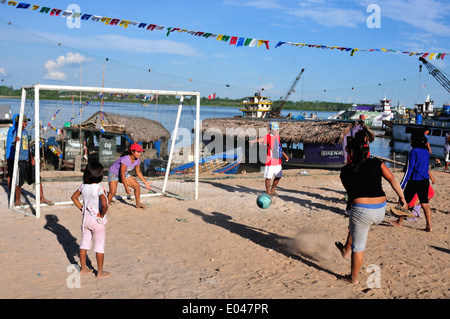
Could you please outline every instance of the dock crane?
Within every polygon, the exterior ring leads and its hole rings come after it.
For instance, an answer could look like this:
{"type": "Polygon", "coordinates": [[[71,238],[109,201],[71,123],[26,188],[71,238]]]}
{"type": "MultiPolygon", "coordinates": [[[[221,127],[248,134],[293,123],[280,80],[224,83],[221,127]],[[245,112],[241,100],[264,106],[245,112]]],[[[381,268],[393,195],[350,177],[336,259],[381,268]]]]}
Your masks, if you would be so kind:
{"type": "Polygon", "coordinates": [[[293,82],[292,83],[288,91],[282,100],[280,105],[276,107],[272,107],[272,108],[269,114],[269,117],[279,117],[281,112],[281,110],[284,105],[286,101],[289,97],[293,91],[298,82],[301,77],[302,73],[304,72],[304,68],[302,68],[300,72],[293,82]]]}
{"type": "MultiPolygon", "coordinates": [[[[450,81],[440,70],[430,63],[423,58],[421,57],[420,56],[419,61],[423,63],[428,70],[431,75],[450,93],[450,81]]],[[[421,73],[422,66],[421,64],[420,67],[420,71],[421,73]]]]}

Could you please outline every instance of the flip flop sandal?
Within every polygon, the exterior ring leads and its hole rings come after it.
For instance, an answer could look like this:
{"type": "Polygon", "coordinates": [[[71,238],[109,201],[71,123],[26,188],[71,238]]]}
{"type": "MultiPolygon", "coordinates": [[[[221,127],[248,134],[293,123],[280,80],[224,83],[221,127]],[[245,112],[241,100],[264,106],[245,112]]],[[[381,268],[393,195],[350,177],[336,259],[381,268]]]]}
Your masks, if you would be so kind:
{"type": "Polygon", "coordinates": [[[407,210],[405,210],[402,206],[398,205],[394,206],[391,206],[390,210],[393,214],[398,216],[405,217],[413,218],[414,216],[412,213],[407,210]]]}

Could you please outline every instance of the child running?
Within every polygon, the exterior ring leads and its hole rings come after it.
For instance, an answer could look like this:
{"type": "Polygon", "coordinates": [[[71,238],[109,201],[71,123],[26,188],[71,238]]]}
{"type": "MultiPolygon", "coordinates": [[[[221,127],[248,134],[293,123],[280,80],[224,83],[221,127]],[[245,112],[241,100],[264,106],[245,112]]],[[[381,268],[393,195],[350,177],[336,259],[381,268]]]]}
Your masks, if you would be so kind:
{"type": "Polygon", "coordinates": [[[98,267],[97,278],[106,278],[111,276],[109,272],[103,270],[105,245],[105,225],[107,221],[105,216],[108,208],[108,202],[106,192],[103,186],[99,184],[102,181],[104,168],[99,162],[91,162],[87,166],[83,175],[83,183],[79,188],[72,196],[72,201],[83,213],[81,242],[80,247],[80,259],[81,267],[80,274],[86,274],[92,272],[86,265],[87,250],[91,249],[92,237],[94,240],[94,251],[96,252],[97,266],[98,267]],[[79,198],[80,194],[82,196],[83,204],[80,203],[79,198]]]}
{"type": "MultiPolygon", "coordinates": [[[[407,202],[411,202],[416,193],[425,213],[426,225],[425,231],[430,232],[432,231],[431,222],[431,209],[429,203],[430,176],[429,165],[429,154],[426,137],[420,132],[412,132],[411,139],[411,149],[408,155],[408,160],[405,174],[404,175],[400,184],[404,192],[407,202]]],[[[404,217],[400,216],[396,221],[391,221],[391,224],[397,227],[401,227],[404,217]]],[[[432,178],[432,182],[434,183],[434,178],[432,178]]]]}
{"type": "Polygon", "coordinates": [[[135,143],[130,146],[129,151],[125,155],[120,157],[109,169],[108,178],[109,186],[108,201],[110,204],[117,190],[118,183],[121,182],[124,186],[127,195],[132,195],[128,186],[134,189],[134,194],[136,201],[136,208],[146,208],[146,206],[141,204],[140,199],[140,185],[136,179],[128,173],[135,168],[136,175],[142,180],[148,190],[152,187],[149,182],[145,180],[140,170],[140,157],[144,151],[138,143],[135,143]]]}
{"type": "Polygon", "coordinates": [[[351,206],[349,218],[349,231],[345,245],[340,242],[334,243],[345,259],[352,250],[351,261],[351,274],[345,277],[353,284],[357,284],[359,272],[363,261],[363,254],[365,249],[368,233],[371,225],[381,223],[384,219],[386,208],[386,196],[382,186],[382,177],[387,180],[399,197],[404,209],[407,205],[400,184],[395,178],[393,174],[381,160],[374,158],[369,158],[369,154],[370,150],[363,131],[358,131],[355,136],[348,144],[347,150],[351,161],[342,168],[340,177],[343,185],[346,190],[351,206]]]}

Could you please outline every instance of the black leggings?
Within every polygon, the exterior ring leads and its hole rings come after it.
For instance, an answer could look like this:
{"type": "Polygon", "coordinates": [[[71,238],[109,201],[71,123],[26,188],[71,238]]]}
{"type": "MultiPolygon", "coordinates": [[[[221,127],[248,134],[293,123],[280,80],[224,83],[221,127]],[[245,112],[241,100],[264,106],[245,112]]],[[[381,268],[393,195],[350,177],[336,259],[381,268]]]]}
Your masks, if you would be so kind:
{"type": "Polygon", "coordinates": [[[419,181],[409,180],[404,190],[404,194],[406,202],[409,203],[414,197],[417,193],[420,203],[424,204],[428,203],[429,181],[429,179],[425,179],[419,181]]]}

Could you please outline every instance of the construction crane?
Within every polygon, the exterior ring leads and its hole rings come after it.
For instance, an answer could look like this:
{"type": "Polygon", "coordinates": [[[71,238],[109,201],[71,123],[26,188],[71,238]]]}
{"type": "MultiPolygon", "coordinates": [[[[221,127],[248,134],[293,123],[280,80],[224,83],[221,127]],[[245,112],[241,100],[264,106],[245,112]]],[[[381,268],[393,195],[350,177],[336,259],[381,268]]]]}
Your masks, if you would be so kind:
{"type": "Polygon", "coordinates": [[[269,117],[279,117],[281,112],[282,107],[283,107],[286,101],[289,97],[293,91],[298,82],[301,77],[302,73],[304,72],[304,68],[302,68],[300,72],[293,82],[292,83],[288,91],[282,100],[280,105],[276,107],[272,107],[272,108],[269,114],[269,117]]]}
{"type": "MultiPolygon", "coordinates": [[[[419,60],[420,61],[425,65],[429,72],[450,94],[450,80],[446,78],[444,74],[437,68],[433,65],[424,59],[425,58],[420,57],[419,60]]],[[[422,65],[420,65],[420,73],[422,69],[422,65]]]]}

